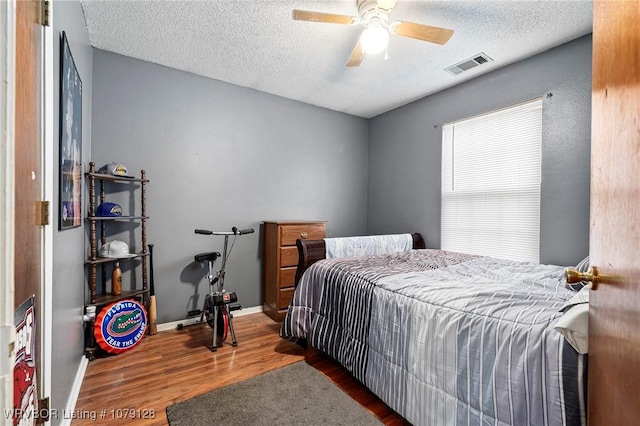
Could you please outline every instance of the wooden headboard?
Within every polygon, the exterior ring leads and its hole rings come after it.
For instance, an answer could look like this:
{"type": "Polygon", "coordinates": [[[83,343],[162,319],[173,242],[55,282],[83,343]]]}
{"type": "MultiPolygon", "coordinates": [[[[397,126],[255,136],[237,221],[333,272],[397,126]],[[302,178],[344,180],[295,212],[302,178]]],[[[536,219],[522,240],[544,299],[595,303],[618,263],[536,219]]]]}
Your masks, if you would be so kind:
{"type": "MultiPolygon", "coordinates": [[[[308,240],[296,239],[296,245],[298,249],[299,259],[295,279],[295,286],[297,287],[299,281],[306,269],[314,263],[325,258],[326,248],[324,239],[316,240],[308,240]]],[[[425,241],[423,237],[420,233],[412,233],[413,245],[412,249],[425,249],[426,247],[425,241]]]]}

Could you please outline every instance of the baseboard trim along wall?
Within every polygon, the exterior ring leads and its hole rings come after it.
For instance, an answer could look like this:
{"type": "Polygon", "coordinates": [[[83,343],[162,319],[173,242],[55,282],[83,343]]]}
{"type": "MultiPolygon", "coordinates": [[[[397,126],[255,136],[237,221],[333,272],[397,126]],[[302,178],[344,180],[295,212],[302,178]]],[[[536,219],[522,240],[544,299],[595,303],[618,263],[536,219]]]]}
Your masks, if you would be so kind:
{"type": "Polygon", "coordinates": [[[75,409],[78,398],[89,361],[87,357],[83,356],[77,371],[72,388],[63,413],[56,413],[55,418],[60,419],[60,426],[70,426],[75,414],[75,409]]]}
{"type": "MultiPolygon", "coordinates": [[[[191,325],[199,322],[200,318],[199,316],[194,317],[178,321],[168,323],[158,324],[157,328],[158,332],[170,330],[175,329],[180,325],[185,326],[191,325]]],[[[244,308],[238,311],[233,311],[233,316],[236,317],[247,315],[260,312],[263,312],[263,307],[261,305],[256,307],[244,308]]]]}

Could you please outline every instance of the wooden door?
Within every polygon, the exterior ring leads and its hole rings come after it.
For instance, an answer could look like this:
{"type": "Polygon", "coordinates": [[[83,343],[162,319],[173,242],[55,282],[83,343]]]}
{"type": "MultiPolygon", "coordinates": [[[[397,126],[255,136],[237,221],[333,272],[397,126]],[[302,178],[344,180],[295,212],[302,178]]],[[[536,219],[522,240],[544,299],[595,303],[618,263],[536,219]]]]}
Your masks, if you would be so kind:
{"type": "Polygon", "coordinates": [[[34,353],[36,373],[36,389],[40,392],[41,357],[40,338],[42,330],[39,324],[43,314],[42,310],[41,283],[42,228],[39,224],[38,203],[42,198],[42,173],[41,150],[42,106],[41,93],[43,88],[42,63],[43,29],[41,23],[41,0],[17,0],[16,4],[15,113],[15,225],[14,270],[15,296],[14,303],[16,308],[35,294],[36,336],[34,353]]]}
{"type": "Polygon", "coordinates": [[[589,426],[612,425],[637,425],[640,421],[640,91],[640,1],[623,1],[597,0],[594,4],[591,191],[591,223],[590,248],[591,264],[597,267],[600,278],[598,286],[590,295],[588,382],[589,426]]]}

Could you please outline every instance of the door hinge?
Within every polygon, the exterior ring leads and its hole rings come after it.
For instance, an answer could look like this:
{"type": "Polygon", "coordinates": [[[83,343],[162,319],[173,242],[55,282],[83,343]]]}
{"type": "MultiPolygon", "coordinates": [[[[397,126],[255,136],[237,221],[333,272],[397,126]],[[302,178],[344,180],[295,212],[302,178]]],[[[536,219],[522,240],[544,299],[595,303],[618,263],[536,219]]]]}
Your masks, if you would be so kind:
{"type": "Polygon", "coordinates": [[[37,216],[36,220],[38,225],[44,226],[49,224],[49,201],[37,201],[37,216]]]}
{"type": "Polygon", "coordinates": [[[36,424],[42,424],[50,420],[50,400],[48,396],[43,399],[38,400],[37,414],[36,417],[36,424]]]}
{"type": "Polygon", "coordinates": [[[43,5],[42,11],[43,9],[42,18],[42,25],[46,26],[50,26],[50,9],[51,5],[50,4],[50,0],[44,0],[43,3],[42,1],[43,5]]]}

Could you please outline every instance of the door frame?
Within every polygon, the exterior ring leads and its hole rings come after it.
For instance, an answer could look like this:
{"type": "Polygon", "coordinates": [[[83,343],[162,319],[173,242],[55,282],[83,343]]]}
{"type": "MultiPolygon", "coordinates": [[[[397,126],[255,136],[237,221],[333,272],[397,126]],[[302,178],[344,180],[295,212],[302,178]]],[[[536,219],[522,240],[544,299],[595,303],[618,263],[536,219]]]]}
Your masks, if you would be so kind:
{"type": "Polygon", "coordinates": [[[41,338],[42,370],[40,374],[41,382],[42,396],[47,397],[51,396],[53,314],[53,240],[57,226],[52,222],[55,217],[53,213],[56,204],[55,193],[56,182],[55,169],[58,143],[58,139],[54,133],[55,91],[58,86],[54,80],[54,49],[56,45],[53,29],[54,9],[54,2],[50,0],[49,5],[49,26],[43,26],[43,38],[42,42],[43,50],[42,61],[43,65],[42,122],[41,160],[43,200],[49,200],[49,213],[50,223],[43,227],[41,268],[42,286],[41,291],[42,299],[41,304],[43,312],[40,316],[41,338]]]}

